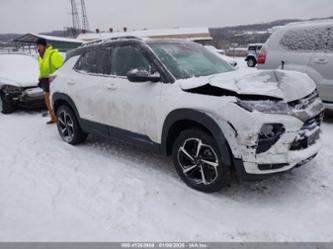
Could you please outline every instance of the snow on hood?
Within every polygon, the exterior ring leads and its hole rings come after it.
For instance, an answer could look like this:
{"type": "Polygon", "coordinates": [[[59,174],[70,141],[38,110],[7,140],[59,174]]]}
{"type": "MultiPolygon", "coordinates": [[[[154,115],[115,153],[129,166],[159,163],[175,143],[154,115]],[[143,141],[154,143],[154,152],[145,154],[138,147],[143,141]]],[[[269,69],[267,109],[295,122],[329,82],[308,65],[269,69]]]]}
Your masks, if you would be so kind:
{"type": "Polygon", "coordinates": [[[39,70],[38,61],[33,57],[28,55],[18,54],[0,54],[0,85],[7,84],[13,85],[15,86],[24,87],[37,86],[38,82],[39,74],[39,70]]]}
{"type": "Polygon", "coordinates": [[[315,84],[306,74],[297,72],[280,70],[273,70],[251,71],[246,70],[242,71],[235,71],[214,75],[189,79],[180,81],[180,87],[184,90],[188,90],[200,87],[209,84],[216,87],[230,91],[232,91],[240,95],[255,95],[272,97],[281,99],[288,102],[300,99],[310,94],[315,90],[316,86],[315,84]]]}

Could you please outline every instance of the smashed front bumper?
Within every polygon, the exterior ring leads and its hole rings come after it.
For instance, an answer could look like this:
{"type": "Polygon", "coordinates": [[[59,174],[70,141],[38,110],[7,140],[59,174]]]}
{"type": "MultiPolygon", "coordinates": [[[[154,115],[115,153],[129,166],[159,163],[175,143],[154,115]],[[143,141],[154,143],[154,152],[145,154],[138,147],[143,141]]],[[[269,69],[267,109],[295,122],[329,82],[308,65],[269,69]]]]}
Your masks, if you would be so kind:
{"type": "Polygon", "coordinates": [[[14,94],[8,94],[11,101],[14,105],[19,107],[31,109],[36,108],[43,108],[45,107],[44,94],[42,89],[38,87],[34,87],[32,88],[26,88],[19,92],[14,94]]]}
{"type": "Polygon", "coordinates": [[[273,114],[254,113],[253,117],[257,119],[255,128],[243,130],[238,132],[237,139],[241,158],[235,160],[234,164],[241,178],[245,180],[253,180],[265,178],[271,175],[291,170],[292,168],[301,166],[313,159],[321,148],[321,130],[320,128],[324,114],[324,106],[319,98],[315,98],[303,105],[295,107],[289,115],[273,114]]]}

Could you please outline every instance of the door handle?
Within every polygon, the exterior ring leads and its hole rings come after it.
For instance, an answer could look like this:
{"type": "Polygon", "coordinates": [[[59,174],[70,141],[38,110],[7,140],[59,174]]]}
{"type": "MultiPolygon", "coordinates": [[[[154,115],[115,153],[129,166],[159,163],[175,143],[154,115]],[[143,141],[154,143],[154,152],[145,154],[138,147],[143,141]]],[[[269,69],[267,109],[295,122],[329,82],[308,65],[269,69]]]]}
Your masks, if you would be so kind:
{"type": "Polygon", "coordinates": [[[70,85],[74,85],[77,83],[73,80],[71,79],[67,81],[67,84],[70,85]]]}
{"type": "Polygon", "coordinates": [[[108,83],[107,85],[107,89],[112,90],[116,90],[117,88],[116,84],[112,83],[108,83]]]}
{"type": "Polygon", "coordinates": [[[313,61],[318,64],[327,64],[328,62],[328,60],[323,58],[317,58],[313,61]]]}

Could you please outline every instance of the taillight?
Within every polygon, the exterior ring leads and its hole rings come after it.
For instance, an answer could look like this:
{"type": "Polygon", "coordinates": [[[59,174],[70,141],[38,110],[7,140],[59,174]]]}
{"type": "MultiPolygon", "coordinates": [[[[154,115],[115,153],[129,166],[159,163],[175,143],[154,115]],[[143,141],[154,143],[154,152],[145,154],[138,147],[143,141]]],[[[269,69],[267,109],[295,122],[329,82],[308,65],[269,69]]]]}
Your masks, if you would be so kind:
{"type": "Polygon", "coordinates": [[[265,64],[266,60],[266,55],[267,57],[266,50],[263,48],[262,48],[259,53],[257,59],[257,64],[265,64]]]}

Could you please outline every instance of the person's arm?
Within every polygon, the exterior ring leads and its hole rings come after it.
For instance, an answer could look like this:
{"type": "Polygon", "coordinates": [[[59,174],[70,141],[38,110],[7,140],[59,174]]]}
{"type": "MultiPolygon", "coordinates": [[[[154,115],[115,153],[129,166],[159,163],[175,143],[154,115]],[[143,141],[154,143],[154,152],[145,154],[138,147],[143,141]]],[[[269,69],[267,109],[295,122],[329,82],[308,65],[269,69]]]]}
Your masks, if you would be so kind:
{"type": "Polygon", "coordinates": [[[53,68],[57,69],[56,70],[60,68],[62,65],[64,60],[62,56],[59,52],[54,52],[54,54],[53,54],[51,59],[53,68]]]}

